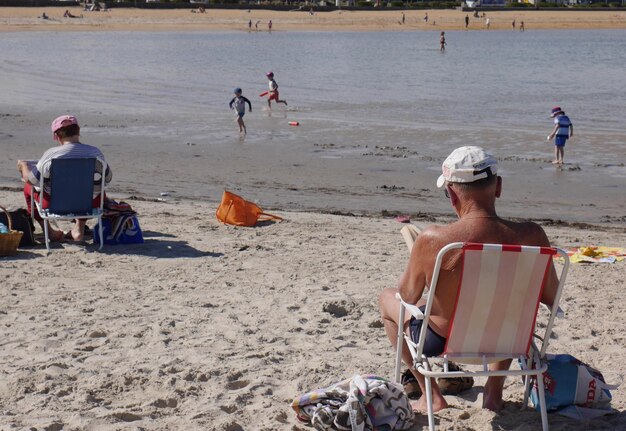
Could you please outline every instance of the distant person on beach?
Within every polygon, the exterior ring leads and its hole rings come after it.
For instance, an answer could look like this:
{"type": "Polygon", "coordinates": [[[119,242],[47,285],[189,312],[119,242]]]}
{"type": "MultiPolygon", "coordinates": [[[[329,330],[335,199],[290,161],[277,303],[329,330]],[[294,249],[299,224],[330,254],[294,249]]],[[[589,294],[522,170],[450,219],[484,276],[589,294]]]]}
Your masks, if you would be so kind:
{"type": "Polygon", "coordinates": [[[257,20],[255,23],[255,31],[258,31],[258,26],[260,22],[260,20],[257,20]]]}
{"type": "Polygon", "coordinates": [[[405,14],[406,13],[402,12],[402,16],[401,21],[402,24],[405,24],[405,14]]]}
{"type": "Polygon", "coordinates": [[[466,15],[465,18],[465,28],[467,29],[469,25],[469,21],[470,21],[469,15],[466,15]]]}
{"type": "Polygon", "coordinates": [[[553,131],[547,137],[548,142],[553,138],[555,138],[555,157],[552,163],[555,164],[563,164],[564,154],[564,148],[567,140],[573,136],[573,124],[569,118],[559,106],[552,108],[551,114],[551,118],[554,118],[555,125],[553,131]]]}
{"type": "Polygon", "coordinates": [[[268,23],[268,31],[271,32],[272,30],[273,25],[272,20],[269,20],[268,23]]]}
{"type": "Polygon", "coordinates": [[[266,74],[266,76],[268,79],[269,92],[268,99],[268,105],[271,110],[271,101],[273,100],[277,103],[282,103],[287,105],[287,101],[279,99],[278,85],[274,79],[274,75],[271,71],[266,74]]]}
{"type": "MultiPolygon", "coordinates": [[[[25,183],[24,192],[27,210],[30,215],[30,207],[31,195],[38,201],[42,192],[39,187],[42,174],[44,179],[43,202],[43,207],[47,208],[49,204],[50,184],[48,180],[50,176],[50,161],[54,159],[75,158],[105,158],[98,148],[80,143],[80,129],[76,117],[71,115],[64,115],[55,119],[51,125],[54,140],[59,145],[46,151],[36,164],[33,162],[18,160],[17,167],[22,179],[25,183]]],[[[50,241],[57,242],[65,238],[80,241],[84,240],[85,219],[77,219],[71,231],[64,235],[63,231],[53,229],[50,225],[50,241]]],[[[98,193],[93,200],[93,207],[98,207],[100,203],[99,191],[100,181],[94,184],[94,193],[98,193]]],[[[111,181],[112,173],[108,165],[104,180],[107,184],[111,181]]],[[[96,163],[96,177],[102,177],[102,164],[96,163]]],[[[35,218],[44,230],[43,220],[35,208],[35,218]]]]}
{"type": "Polygon", "coordinates": [[[424,23],[428,23],[428,13],[426,12],[423,18],[424,23]]]}
{"type": "Polygon", "coordinates": [[[511,25],[512,23],[512,30],[515,30],[516,28],[516,23],[515,19],[513,19],[511,25]]]}
{"type": "Polygon", "coordinates": [[[490,26],[490,18],[487,18],[485,24],[487,29],[489,30],[490,26]]]}
{"type": "Polygon", "coordinates": [[[49,18],[45,12],[43,12],[41,16],[38,18],[46,20],[49,19],[49,18]]]}
{"type": "Polygon", "coordinates": [[[247,103],[249,107],[249,111],[252,112],[251,101],[242,95],[242,89],[238,87],[233,90],[235,96],[230,100],[229,105],[230,109],[236,111],[236,121],[239,127],[239,132],[247,133],[246,127],[243,118],[245,114],[245,104],[247,103]]]}
{"type": "Polygon", "coordinates": [[[520,24],[520,32],[524,32],[525,31],[524,22],[525,21],[521,21],[520,24]]]}
{"type": "Polygon", "coordinates": [[[442,31],[440,35],[440,51],[443,52],[445,51],[446,47],[446,45],[445,32],[442,31]]]}
{"type": "Polygon", "coordinates": [[[63,16],[67,18],[79,18],[79,16],[76,16],[70,13],[69,10],[66,9],[66,10],[63,16]]]}
{"type": "MultiPolygon", "coordinates": [[[[425,288],[432,278],[434,262],[439,251],[446,245],[456,242],[489,243],[549,247],[550,243],[543,229],[533,222],[514,222],[500,218],[496,213],[495,204],[502,191],[502,178],[497,175],[498,167],[497,159],[480,147],[467,146],[455,149],[442,164],[442,173],[436,183],[444,192],[458,218],[455,222],[441,226],[431,226],[420,232],[413,246],[406,269],[400,278],[397,288],[387,288],[379,295],[379,305],[385,330],[392,346],[396,346],[399,324],[414,342],[419,342],[419,336],[423,322],[406,313],[405,322],[398,322],[400,302],[394,297],[398,291],[405,302],[418,305],[424,311],[426,302],[421,298],[425,288]]],[[[459,252],[445,254],[441,269],[426,334],[424,354],[429,357],[441,355],[444,350],[456,299],[462,265],[459,252]]],[[[484,387],[482,407],[499,412],[504,406],[502,395],[505,377],[489,377],[484,387]]],[[[558,280],[553,265],[546,275],[545,285],[540,301],[549,306],[553,304],[558,286],[558,280]]],[[[434,412],[449,407],[437,384],[432,382],[432,404],[434,412]]],[[[417,380],[423,395],[426,391],[424,376],[413,368],[410,353],[405,345],[402,357],[417,380]]],[[[508,370],[512,360],[506,360],[488,365],[491,370],[508,370]]],[[[414,410],[427,411],[426,400],[423,396],[418,400],[411,403],[414,410]]]]}
{"type": "Polygon", "coordinates": [[[248,23],[248,28],[250,32],[252,28],[252,23],[251,18],[248,23]]]}

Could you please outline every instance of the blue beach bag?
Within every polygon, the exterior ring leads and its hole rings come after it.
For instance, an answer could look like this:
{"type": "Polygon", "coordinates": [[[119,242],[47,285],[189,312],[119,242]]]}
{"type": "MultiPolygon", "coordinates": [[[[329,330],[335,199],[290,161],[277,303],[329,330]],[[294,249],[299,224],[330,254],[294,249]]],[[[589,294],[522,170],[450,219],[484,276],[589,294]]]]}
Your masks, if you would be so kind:
{"type": "MultiPolygon", "coordinates": [[[[570,406],[578,406],[589,409],[611,411],[610,404],[612,397],[609,389],[613,389],[617,386],[607,385],[601,372],[567,354],[547,355],[548,368],[543,375],[545,391],[546,408],[548,412],[560,410],[570,406]]],[[[540,409],[537,385],[535,384],[532,389],[530,396],[537,411],[540,409]]]]}
{"type": "MultiPolygon", "coordinates": [[[[113,218],[102,218],[104,244],[108,245],[125,244],[140,244],[144,242],[143,234],[136,215],[124,215],[113,218]]],[[[94,243],[99,245],[98,224],[94,228],[94,243]]]]}

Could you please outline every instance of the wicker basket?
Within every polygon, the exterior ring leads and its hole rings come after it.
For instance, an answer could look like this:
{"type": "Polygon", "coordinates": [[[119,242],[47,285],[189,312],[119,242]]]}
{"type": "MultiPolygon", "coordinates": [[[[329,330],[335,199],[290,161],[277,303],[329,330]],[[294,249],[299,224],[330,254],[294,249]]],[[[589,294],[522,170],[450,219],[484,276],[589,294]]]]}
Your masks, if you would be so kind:
{"type": "Polygon", "coordinates": [[[11,217],[4,207],[0,206],[0,210],[6,214],[7,218],[9,233],[4,234],[0,233],[0,256],[10,256],[16,254],[19,243],[23,234],[22,232],[12,230],[12,222],[11,217]]]}

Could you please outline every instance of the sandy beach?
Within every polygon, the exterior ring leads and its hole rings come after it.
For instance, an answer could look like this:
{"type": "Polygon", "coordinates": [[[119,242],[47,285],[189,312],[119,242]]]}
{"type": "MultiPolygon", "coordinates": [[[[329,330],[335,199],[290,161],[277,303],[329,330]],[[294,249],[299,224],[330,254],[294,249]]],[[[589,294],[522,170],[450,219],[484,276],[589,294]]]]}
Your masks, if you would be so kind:
{"type": "MultiPolygon", "coordinates": [[[[138,212],[146,240],[144,245],[106,247],[100,254],[93,245],[60,244],[46,258],[43,246],[21,251],[16,257],[0,258],[0,313],[2,348],[0,356],[0,429],[54,430],[305,430],[288,405],[295,396],[353,375],[371,373],[391,377],[394,359],[383,331],[375,299],[382,288],[394,286],[406,263],[407,252],[399,232],[402,225],[388,218],[353,217],[313,213],[277,211],[286,221],[252,228],[233,228],[219,224],[214,217],[215,203],[197,203],[173,199],[167,202],[128,200],[138,212]]],[[[549,352],[570,353],[600,369],[613,383],[626,373],[624,339],[626,331],[622,295],[624,263],[598,265],[572,265],[562,302],[567,317],[558,320],[549,352]]],[[[522,388],[520,380],[508,379],[505,391],[506,409],[499,415],[480,409],[481,390],[476,388],[457,397],[447,397],[451,407],[436,416],[441,430],[537,430],[540,426],[540,415],[532,410],[521,412],[522,388]]],[[[545,227],[554,245],[567,248],[583,244],[626,246],[624,229],[560,226],[545,227]]],[[[626,424],[624,391],[613,391],[615,413],[593,422],[593,429],[624,429],[626,424]]],[[[591,426],[550,414],[551,430],[588,430],[591,426]]],[[[9,206],[22,206],[20,191],[0,190],[0,203],[9,206]]],[[[425,429],[426,417],[418,414],[413,430],[425,429]]],[[[446,224],[450,217],[436,220],[446,224]]]]}
{"type": "MultiPolygon", "coordinates": [[[[273,31],[370,31],[461,30],[465,28],[464,19],[466,12],[454,10],[404,10],[406,21],[401,24],[401,11],[345,11],[321,12],[311,15],[306,11],[284,12],[261,10],[221,10],[207,9],[205,14],[193,13],[188,9],[166,10],[134,9],[111,9],[107,12],[90,12],[77,8],[68,8],[71,13],[82,18],[63,18],[66,7],[26,8],[4,7],[0,9],[0,31],[114,31],[184,31],[231,30],[248,31],[248,20],[259,21],[258,31],[267,31],[267,24],[270,19],[273,23],[273,31]],[[50,17],[46,20],[37,18],[44,12],[50,17]],[[427,24],[423,19],[426,12],[429,18],[427,24]]],[[[490,30],[511,29],[511,21],[516,20],[518,26],[523,20],[526,30],[541,29],[609,29],[626,28],[626,11],[523,11],[501,11],[487,12],[490,22],[490,30]]],[[[485,18],[473,18],[470,13],[469,30],[485,30],[485,18]]]]}

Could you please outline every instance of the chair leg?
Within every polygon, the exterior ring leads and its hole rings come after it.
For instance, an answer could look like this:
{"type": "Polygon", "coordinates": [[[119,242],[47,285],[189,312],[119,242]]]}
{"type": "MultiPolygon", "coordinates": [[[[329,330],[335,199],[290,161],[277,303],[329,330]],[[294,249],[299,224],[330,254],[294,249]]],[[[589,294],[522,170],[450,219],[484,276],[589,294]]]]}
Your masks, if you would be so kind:
{"type": "Polygon", "coordinates": [[[50,252],[50,248],[49,229],[49,223],[47,219],[44,219],[44,238],[46,246],[47,252],[48,255],[50,252]]]}
{"type": "MultiPolygon", "coordinates": [[[[528,401],[530,393],[531,388],[532,376],[526,375],[528,376],[524,376],[524,380],[525,386],[523,403],[522,407],[522,411],[528,407],[528,401]]],[[[532,360],[533,359],[529,358],[526,364],[526,368],[529,369],[532,365],[532,360]]]]}
{"type": "Polygon", "coordinates": [[[543,431],[548,431],[549,429],[548,422],[546,405],[545,398],[545,393],[543,380],[543,376],[540,374],[536,376],[537,382],[537,387],[539,399],[541,416],[542,423],[542,427],[543,431]]]}
{"type": "Polygon", "coordinates": [[[404,342],[403,334],[403,324],[405,311],[404,307],[401,303],[398,323],[399,321],[398,328],[396,344],[395,373],[395,382],[400,384],[400,380],[402,361],[402,354],[404,342]]]}
{"type": "Polygon", "coordinates": [[[428,415],[429,431],[435,431],[434,420],[434,415],[432,401],[432,390],[431,379],[425,376],[426,395],[428,415]]]}
{"type": "Polygon", "coordinates": [[[102,219],[100,216],[98,219],[99,235],[100,243],[99,250],[102,250],[104,242],[103,237],[103,232],[102,219]]]}

